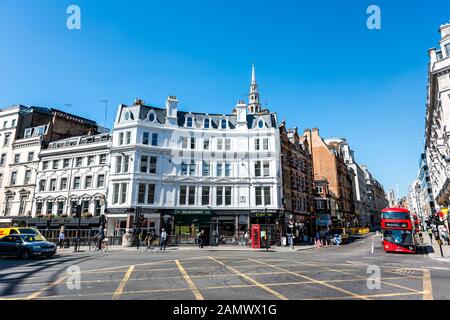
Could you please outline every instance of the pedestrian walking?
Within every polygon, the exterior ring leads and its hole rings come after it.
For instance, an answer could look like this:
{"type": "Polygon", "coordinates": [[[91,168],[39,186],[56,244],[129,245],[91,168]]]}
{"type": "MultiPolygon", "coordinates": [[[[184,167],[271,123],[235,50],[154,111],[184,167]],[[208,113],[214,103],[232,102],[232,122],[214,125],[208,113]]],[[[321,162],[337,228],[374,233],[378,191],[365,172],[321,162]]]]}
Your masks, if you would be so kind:
{"type": "Polygon", "coordinates": [[[64,231],[60,231],[58,239],[59,239],[59,243],[60,249],[62,249],[64,245],[65,236],[64,231]]]}
{"type": "Polygon", "coordinates": [[[249,244],[249,241],[250,235],[249,231],[246,231],[244,235],[244,242],[243,244],[244,246],[249,244]]]}
{"type": "Polygon", "coordinates": [[[433,244],[433,232],[431,228],[428,229],[428,234],[430,238],[431,244],[433,244]]]}
{"type": "Polygon", "coordinates": [[[447,242],[448,245],[450,245],[450,242],[449,235],[445,227],[443,228],[442,229],[441,234],[444,241],[447,242]]]}
{"type": "Polygon", "coordinates": [[[197,236],[198,244],[200,248],[203,248],[204,242],[204,230],[201,230],[197,236]]]}
{"type": "Polygon", "coordinates": [[[166,250],[167,234],[164,228],[163,228],[161,232],[160,239],[160,250],[164,250],[164,251],[166,250]]]}

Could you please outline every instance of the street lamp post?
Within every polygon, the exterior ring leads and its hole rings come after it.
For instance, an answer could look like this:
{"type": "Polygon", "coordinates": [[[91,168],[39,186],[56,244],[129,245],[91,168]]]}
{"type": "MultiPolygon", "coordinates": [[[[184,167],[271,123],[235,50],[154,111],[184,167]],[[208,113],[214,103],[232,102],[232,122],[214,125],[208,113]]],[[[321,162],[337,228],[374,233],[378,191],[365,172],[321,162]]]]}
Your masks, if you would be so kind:
{"type": "Polygon", "coordinates": [[[79,203],[76,207],[76,215],[78,218],[78,222],[76,236],[74,248],[74,252],[76,252],[80,251],[80,247],[81,239],[80,234],[81,216],[81,206],[79,203]]]}
{"type": "Polygon", "coordinates": [[[265,207],[265,211],[266,233],[266,250],[267,252],[269,248],[268,229],[268,216],[267,207],[265,207]]]}

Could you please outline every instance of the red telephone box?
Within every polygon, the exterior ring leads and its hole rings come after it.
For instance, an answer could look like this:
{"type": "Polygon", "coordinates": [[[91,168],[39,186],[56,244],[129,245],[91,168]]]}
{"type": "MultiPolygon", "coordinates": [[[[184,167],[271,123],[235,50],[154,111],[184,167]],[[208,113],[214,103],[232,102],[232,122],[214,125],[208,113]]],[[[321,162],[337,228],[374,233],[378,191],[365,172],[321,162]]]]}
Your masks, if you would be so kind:
{"type": "Polygon", "coordinates": [[[261,246],[261,236],[260,231],[261,229],[259,224],[254,224],[256,225],[252,225],[251,231],[252,247],[253,248],[260,248],[261,246]]]}

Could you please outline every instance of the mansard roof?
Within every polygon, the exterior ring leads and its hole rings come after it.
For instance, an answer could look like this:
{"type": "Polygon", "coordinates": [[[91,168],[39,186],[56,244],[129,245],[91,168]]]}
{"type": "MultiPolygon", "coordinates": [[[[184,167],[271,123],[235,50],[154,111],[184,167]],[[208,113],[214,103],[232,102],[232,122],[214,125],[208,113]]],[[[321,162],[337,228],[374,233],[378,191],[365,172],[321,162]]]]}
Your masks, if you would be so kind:
{"type": "MultiPolygon", "coordinates": [[[[220,128],[221,120],[225,118],[228,122],[228,128],[232,129],[236,128],[237,122],[237,115],[233,114],[224,114],[204,113],[184,111],[177,111],[177,125],[184,128],[187,116],[193,116],[193,128],[203,128],[204,120],[209,118],[211,121],[211,128],[215,129],[220,128]]],[[[134,120],[146,121],[150,112],[154,112],[157,122],[161,124],[166,124],[167,113],[166,109],[147,105],[134,105],[130,106],[124,105],[123,112],[129,111],[133,113],[134,120]]],[[[253,114],[247,114],[247,125],[249,129],[257,128],[258,122],[261,118],[268,128],[277,128],[277,118],[275,113],[271,113],[267,110],[263,110],[262,112],[253,114]]],[[[119,118],[122,119],[122,113],[119,118]]]]}

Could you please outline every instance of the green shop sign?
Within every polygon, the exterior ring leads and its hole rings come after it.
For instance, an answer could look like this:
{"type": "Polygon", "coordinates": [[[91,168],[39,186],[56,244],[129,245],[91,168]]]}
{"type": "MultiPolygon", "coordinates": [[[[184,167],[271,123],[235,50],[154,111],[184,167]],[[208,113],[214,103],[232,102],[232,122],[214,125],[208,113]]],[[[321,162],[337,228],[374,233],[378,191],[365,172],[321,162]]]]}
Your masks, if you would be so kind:
{"type": "Polygon", "coordinates": [[[175,210],[175,214],[178,215],[212,215],[211,210],[175,210]]]}

